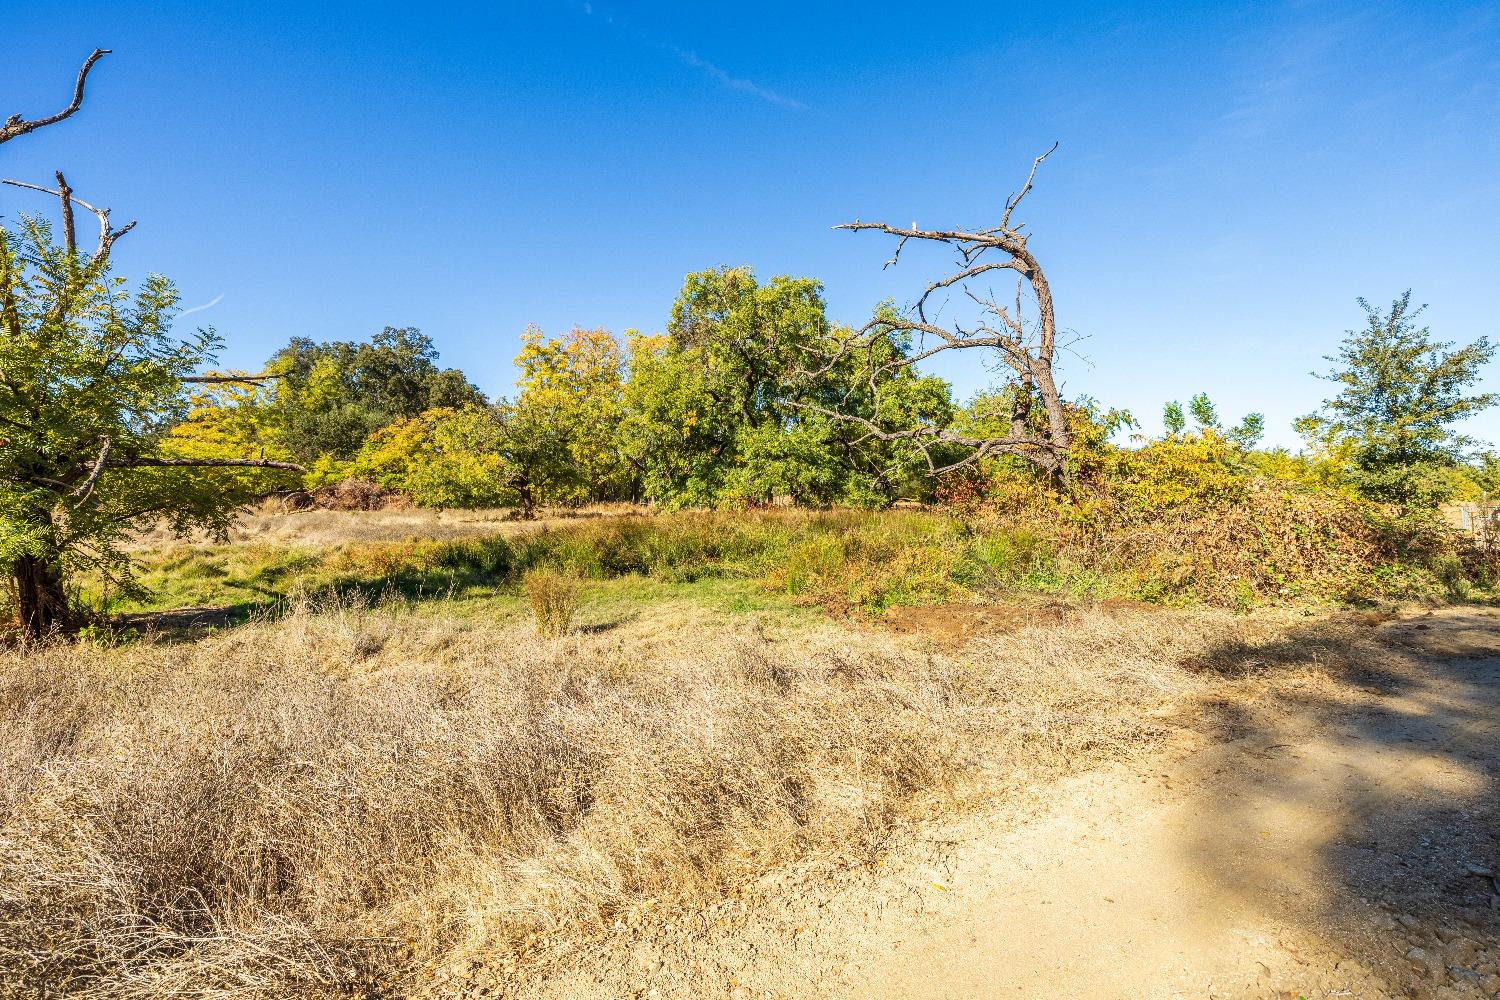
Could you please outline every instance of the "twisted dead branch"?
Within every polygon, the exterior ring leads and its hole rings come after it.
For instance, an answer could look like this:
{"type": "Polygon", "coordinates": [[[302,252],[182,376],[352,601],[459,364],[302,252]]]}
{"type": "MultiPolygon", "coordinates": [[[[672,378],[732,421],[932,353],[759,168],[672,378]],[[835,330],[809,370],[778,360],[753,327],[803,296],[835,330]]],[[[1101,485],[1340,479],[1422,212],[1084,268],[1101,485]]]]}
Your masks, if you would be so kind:
{"type": "Polygon", "coordinates": [[[895,251],[884,267],[896,266],[909,240],[949,247],[957,254],[957,271],[929,283],[911,306],[902,311],[878,315],[833,349],[818,368],[802,372],[811,379],[824,376],[852,356],[863,355],[865,371],[858,388],[873,401],[870,414],[855,414],[849,405],[804,407],[829,418],[857,425],[866,431],[860,440],[906,441],[921,449],[931,474],[943,474],[997,454],[1014,454],[1050,476],[1062,477],[1071,440],[1067,413],[1053,370],[1057,333],[1053,297],[1043,269],[1031,250],[1024,226],[1012,221],[1013,214],[1033,187],[1039,166],[1057,149],[1057,144],[1035,158],[1024,185],[1007,199],[998,226],[982,229],[926,229],[858,221],[833,227],[838,230],[879,232],[897,238],[895,251]],[[1013,376],[1005,391],[1009,422],[1008,434],[980,435],[934,426],[900,427],[882,407],[881,384],[889,376],[947,351],[990,350],[1013,376]],[[936,321],[937,297],[956,289],[979,309],[979,318],[967,326],[958,320],[946,325],[936,321]],[[1002,303],[989,289],[973,287],[977,279],[1006,270],[1018,275],[1014,303],[1002,303]],[[967,452],[956,461],[941,461],[931,451],[938,444],[959,446],[967,452]],[[1022,316],[1023,291],[1029,288],[1036,312],[1034,320],[1022,316]],[[914,336],[918,345],[915,350],[881,350],[914,336]]]}
{"type": "Polygon", "coordinates": [[[95,63],[105,55],[109,54],[111,50],[95,49],[86,59],[77,76],[73,96],[69,105],[58,113],[35,120],[26,120],[19,114],[13,114],[0,127],[0,144],[41,128],[61,122],[77,112],[83,103],[87,78],[95,63]]]}

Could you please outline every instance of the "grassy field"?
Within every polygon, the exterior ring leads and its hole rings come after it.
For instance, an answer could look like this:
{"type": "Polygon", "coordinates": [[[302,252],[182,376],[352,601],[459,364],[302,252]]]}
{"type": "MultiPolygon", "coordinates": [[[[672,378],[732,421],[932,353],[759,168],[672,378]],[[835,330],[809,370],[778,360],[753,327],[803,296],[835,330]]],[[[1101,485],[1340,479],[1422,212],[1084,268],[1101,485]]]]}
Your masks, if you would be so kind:
{"type": "Polygon", "coordinates": [[[630,507],[604,508],[538,522],[516,522],[500,511],[439,512],[414,510],[249,515],[222,541],[145,536],[136,545],[145,593],[124,595],[85,585],[85,602],[146,624],[168,622],[149,613],[193,608],[228,624],[295,598],[356,595],[367,602],[395,597],[500,617],[520,611],[519,581],[531,569],[552,568],[584,579],[592,625],[603,626],[638,605],[674,598],[727,610],[802,615],[812,608],[839,618],[880,616],[893,608],[1034,598],[1069,602],[1136,601],[1169,606],[1214,605],[1244,612],[1259,606],[1374,604],[1396,600],[1440,601],[1481,596],[1470,570],[1445,542],[1403,536],[1341,516],[1291,518],[1274,501],[1267,511],[1251,503],[1232,518],[1206,518],[1103,537],[1049,522],[977,522],[924,511],[866,512],[751,511],[655,515],[630,507]]]}
{"type": "Polygon", "coordinates": [[[492,519],[393,526],[390,515],[318,513],[250,522],[225,546],[141,541],[151,598],[120,606],[132,617],[79,643],[0,653],[0,996],[401,997],[498,953],[523,977],[529,941],[587,934],[634,913],[696,907],[787,863],[866,864],[932,812],[997,801],[1033,783],[1153,748],[1177,728],[1212,725],[1215,705],[1269,683],[1313,683],[1368,655],[1366,617],[1299,606],[1165,608],[1123,598],[1108,578],[1069,573],[1057,553],[1008,531],[985,532],[924,513],[617,516],[524,526],[492,519]],[[525,573],[559,568],[581,580],[576,627],[557,639],[537,635],[521,589],[525,573]]]}

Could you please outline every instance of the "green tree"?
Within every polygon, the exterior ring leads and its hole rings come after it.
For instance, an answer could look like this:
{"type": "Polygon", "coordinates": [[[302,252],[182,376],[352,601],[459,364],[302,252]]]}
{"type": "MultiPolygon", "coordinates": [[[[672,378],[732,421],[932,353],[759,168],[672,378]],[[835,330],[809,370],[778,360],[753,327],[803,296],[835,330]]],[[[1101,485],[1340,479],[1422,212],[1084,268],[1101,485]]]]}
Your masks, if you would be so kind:
{"type": "MultiPolygon", "coordinates": [[[[1264,415],[1257,412],[1247,414],[1238,425],[1227,429],[1223,427],[1216,405],[1206,393],[1200,392],[1190,398],[1187,409],[1197,426],[1198,433],[1211,432],[1223,438],[1231,444],[1245,451],[1254,449],[1264,435],[1264,415]]],[[[1176,400],[1166,403],[1162,412],[1166,438],[1171,439],[1186,433],[1187,421],[1182,404],[1176,400]]]]}
{"type": "MultiPolygon", "coordinates": [[[[781,498],[809,504],[884,502],[909,485],[919,451],[904,440],[876,440],[846,416],[872,413],[873,399],[862,363],[867,353],[838,350],[853,334],[828,323],[820,284],[811,279],[780,276],[762,284],[745,268],[723,268],[690,274],[674,306],[667,336],[632,338],[622,442],[627,456],[636,465],[646,497],[667,505],[762,504],[781,498]]],[[[899,365],[881,370],[876,383],[887,411],[909,421],[945,422],[952,415],[946,384],[899,365]]],[[[901,338],[888,338],[870,348],[885,357],[905,348],[901,338]]]]}
{"type": "Polygon", "coordinates": [[[1226,438],[1232,443],[1244,450],[1248,451],[1254,449],[1262,440],[1265,430],[1265,416],[1257,411],[1245,416],[1240,423],[1225,432],[1226,438]]]}
{"type": "Polygon", "coordinates": [[[1188,409],[1194,420],[1201,429],[1219,429],[1220,423],[1217,408],[1206,393],[1200,392],[1191,397],[1188,404],[1188,409]]]}
{"type": "Polygon", "coordinates": [[[371,435],[353,461],[353,471],[387,488],[397,490],[422,506],[468,508],[518,505],[524,518],[531,519],[540,504],[572,494],[579,472],[570,459],[566,438],[566,424],[556,414],[536,405],[522,406],[503,401],[487,407],[439,408],[395,422],[371,435]]]}
{"type": "Polygon", "coordinates": [[[372,432],[397,420],[415,417],[430,409],[484,405],[484,395],[457,370],[438,368],[438,355],[430,338],[414,328],[386,328],[366,342],[317,342],[300,336],[276,353],[266,367],[280,376],[268,406],[282,444],[301,461],[311,462],[325,456],[341,460],[352,459],[372,432]]]}
{"type": "Polygon", "coordinates": [[[724,500],[728,475],[743,462],[743,437],[770,428],[779,432],[802,416],[788,404],[795,393],[794,373],[805,352],[829,335],[821,287],[816,281],[779,276],[762,286],[748,268],[720,268],[689,274],[673,306],[666,339],[635,342],[627,394],[632,415],[627,428],[628,452],[641,468],[644,489],[651,499],[674,505],[710,505],[724,500]]]}
{"type": "Polygon", "coordinates": [[[130,557],[121,544],[131,529],[161,518],[179,532],[195,529],[223,532],[234,509],[298,467],[260,458],[183,456],[166,447],[170,429],[189,412],[192,372],[212,359],[220,341],[210,329],[181,339],[170,332],[178,294],[167,279],[152,275],[132,293],[109,268],[109,239],[91,256],[78,251],[68,214],[61,246],[46,223],[27,218],[17,233],[0,227],[0,443],[0,558],[9,566],[14,599],[23,633],[36,638],[75,623],[67,598],[67,579],[79,570],[90,568],[124,591],[134,588],[130,557]]]}
{"type": "Polygon", "coordinates": [[[504,463],[506,486],[513,491],[523,518],[531,519],[539,505],[549,502],[567,502],[577,495],[581,487],[582,470],[572,460],[570,446],[575,430],[567,420],[567,411],[542,400],[518,401],[514,403],[503,401],[491,408],[491,414],[499,430],[496,444],[504,463]]]}
{"type": "Polygon", "coordinates": [[[163,452],[180,458],[234,458],[248,456],[289,461],[294,457],[283,447],[267,407],[272,391],[267,386],[268,379],[239,372],[226,373],[208,372],[203,378],[226,380],[196,383],[186,399],[186,408],[182,419],[172,425],[162,443],[163,452]]]}
{"type": "Polygon", "coordinates": [[[1186,418],[1182,404],[1178,401],[1174,400],[1165,404],[1163,410],[1163,419],[1166,435],[1171,437],[1182,434],[1186,428],[1186,418]]]}
{"type": "Polygon", "coordinates": [[[1485,336],[1456,350],[1452,343],[1436,341],[1427,327],[1416,324],[1425,306],[1412,309],[1409,289],[1384,313],[1360,298],[1367,325],[1347,332],[1337,354],[1326,358],[1337,366],[1321,377],[1340,388],[1317,412],[1301,418],[1296,425],[1317,452],[1347,455],[1347,479],[1366,497],[1409,507],[1430,506],[1450,498],[1455,488],[1455,469],[1477,444],[1453,425],[1496,403],[1495,393],[1470,393],[1495,350],[1485,336]]]}
{"type": "Polygon", "coordinates": [[[566,486],[556,477],[547,503],[569,503],[631,499],[635,487],[632,469],[619,450],[619,431],[624,414],[625,353],[619,341],[606,330],[573,329],[560,337],[548,338],[534,328],[522,335],[522,349],[514,361],[521,373],[517,383],[520,391],[514,407],[517,417],[535,433],[550,424],[548,437],[565,450],[571,471],[566,486]]]}

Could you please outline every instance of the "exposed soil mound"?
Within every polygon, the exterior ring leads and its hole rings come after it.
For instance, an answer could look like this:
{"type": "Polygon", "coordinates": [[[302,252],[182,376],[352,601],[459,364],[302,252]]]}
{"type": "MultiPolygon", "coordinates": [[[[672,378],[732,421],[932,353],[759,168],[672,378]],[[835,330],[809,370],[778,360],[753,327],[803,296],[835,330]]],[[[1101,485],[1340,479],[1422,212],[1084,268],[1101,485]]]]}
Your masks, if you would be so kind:
{"type": "Polygon", "coordinates": [[[385,489],[369,481],[360,479],[349,479],[323,485],[308,491],[298,491],[281,498],[279,502],[283,510],[289,512],[312,510],[355,511],[374,511],[390,509],[408,509],[413,506],[410,500],[402,494],[385,489]]]}

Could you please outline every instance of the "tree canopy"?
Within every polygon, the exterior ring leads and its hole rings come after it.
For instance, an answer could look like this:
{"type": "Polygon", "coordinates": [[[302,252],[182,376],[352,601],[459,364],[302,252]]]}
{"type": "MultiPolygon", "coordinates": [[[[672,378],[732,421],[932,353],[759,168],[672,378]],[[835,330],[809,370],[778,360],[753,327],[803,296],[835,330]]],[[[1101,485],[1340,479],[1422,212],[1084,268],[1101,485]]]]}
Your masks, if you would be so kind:
{"type": "MultiPolygon", "coordinates": [[[[853,414],[872,412],[872,385],[880,389],[889,410],[903,410],[910,421],[942,426],[951,415],[947,384],[906,366],[889,366],[870,381],[861,361],[873,355],[848,353],[814,372],[809,367],[839,350],[854,334],[829,323],[820,283],[808,278],[777,277],[762,285],[747,268],[721,268],[689,274],[674,306],[666,335],[632,339],[621,445],[640,475],[644,497],[667,505],[762,504],[781,498],[808,504],[885,502],[919,485],[917,449],[908,442],[878,439],[860,425],[830,416],[835,405],[853,414]]],[[[889,339],[875,346],[873,354],[891,358],[904,349],[901,340],[889,339]]]]}
{"type": "Polygon", "coordinates": [[[88,567],[121,590],[131,588],[130,561],[120,545],[127,533],[147,519],[164,519],[174,530],[223,530],[233,509],[295,468],[259,458],[185,455],[166,446],[172,429],[193,409],[188,386],[195,370],[212,360],[221,341],[211,329],[178,338],[170,328],[179,298],[166,278],[151,276],[134,289],[111,274],[108,254],[83,255],[67,240],[58,245],[45,221],[27,219],[17,231],[0,228],[0,454],[0,557],[8,562],[24,629],[35,636],[71,623],[64,588],[67,573],[88,567]]]}
{"type": "Polygon", "coordinates": [[[340,460],[352,460],[371,434],[395,421],[412,418],[431,408],[457,408],[486,402],[482,393],[457,369],[439,369],[432,340],[415,328],[387,327],[367,342],[334,341],[320,342],[298,336],[272,357],[266,369],[280,376],[267,406],[283,446],[301,461],[312,462],[325,456],[340,460]]]}
{"type": "Polygon", "coordinates": [[[1383,312],[1361,299],[1357,300],[1367,317],[1365,327],[1347,331],[1337,354],[1327,357],[1336,367],[1320,376],[1340,389],[1320,410],[1298,420],[1299,429],[1317,450],[1347,459],[1350,482],[1366,497],[1411,506],[1430,505],[1448,498],[1456,490],[1451,471],[1471,454],[1477,442],[1456,429],[1455,423],[1495,404],[1495,393],[1470,393],[1495,350],[1485,336],[1456,349],[1453,343],[1437,341],[1426,326],[1416,325],[1426,306],[1412,308],[1409,290],[1383,312]]]}

